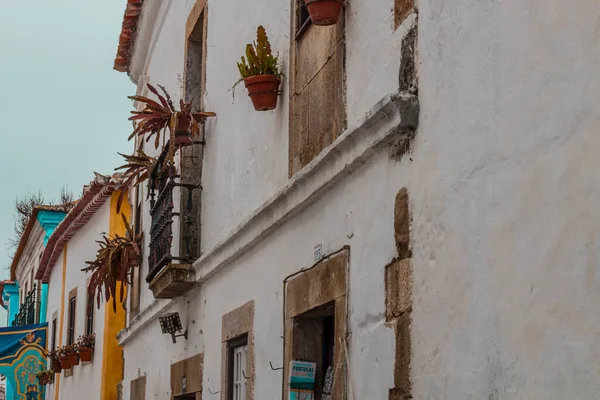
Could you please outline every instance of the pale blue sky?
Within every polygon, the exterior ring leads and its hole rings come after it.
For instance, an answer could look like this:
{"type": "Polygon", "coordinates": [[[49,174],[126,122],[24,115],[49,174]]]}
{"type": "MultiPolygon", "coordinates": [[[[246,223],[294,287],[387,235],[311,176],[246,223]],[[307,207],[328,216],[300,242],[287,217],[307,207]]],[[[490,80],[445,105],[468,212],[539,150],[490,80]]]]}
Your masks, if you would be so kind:
{"type": "MultiPolygon", "coordinates": [[[[0,160],[2,188],[0,192],[0,279],[8,278],[9,252],[4,246],[13,229],[13,205],[16,196],[39,190],[48,198],[55,198],[59,194],[61,186],[66,186],[78,196],[83,188],[93,177],[93,171],[110,175],[120,159],[116,152],[130,152],[131,147],[127,139],[132,124],[126,120],[132,103],[125,96],[135,93],[135,87],[124,73],[118,73],[112,69],[126,0],[83,1],[79,0],[0,0],[0,160]]],[[[0,325],[6,318],[0,313],[0,325]]]]}

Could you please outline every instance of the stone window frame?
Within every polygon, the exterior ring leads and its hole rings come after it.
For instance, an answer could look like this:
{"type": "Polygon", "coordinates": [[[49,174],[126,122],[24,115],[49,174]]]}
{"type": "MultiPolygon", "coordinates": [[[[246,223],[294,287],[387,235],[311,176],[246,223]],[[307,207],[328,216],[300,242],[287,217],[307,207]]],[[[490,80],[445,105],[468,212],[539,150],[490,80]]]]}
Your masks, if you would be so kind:
{"type": "Polygon", "coordinates": [[[319,309],[331,303],[335,304],[334,319],[336,345],[334,351],[334,357],[335,363],[334,374],[342,373],[342,379],[334,379],[334,385],[332,393],[334,400],[344,400],[347,396],[347,375],[346,364],[348,355],[341,345],[346,343],[348,331],[348,309],[349,269],[350,251],[348,247],[343,248],[324,259],[311,268],[300,273],[285,283],[284,330],[284,361],[283,382],[284,400],[289,400],[288,382],[289,366],[294,356],[293,351],[295,322],[297,318],[319,309]]]}
{"type": "MultiPolygon", "coordinates": [[[[196,0],[186,21],[184,43],[184,82],[183,93],[179,94],[187,101],[192,101],[195,109],[203,108],[207,81],[208,25],[208,0],[196,0]],[[190,82],[190,72],[198,67],[198,61],[200,65],[200,73],[199,82],[190,82]],[[202,32],[199,38],[196,30],[198,23],[202,23],[202,32]],[[201,50],[201,58],[193,56],[193,51],[198,51],[198,45],[201,50]],[[190,46],[193,42],[196,46],[190,46]]],[[[186,241],[180,241],[179,253],[193,259],[201,257],[201,232],[200,234],[202,200],[201,191],[193,190],[191,194],[192,198],[192,209],[181,207],[181,221],[190,220],[191,224],[180,224],[180,237],[188,237],[190,245],[186,245],[186,241]]],[[[180,173],[182,182],[197,185],[201,185],[204,154],[204,144],[195,144],[181,149],[182,155],[182,161],[180,173]]],[[[182,188],[180,195],[181,204],[185,204],[190,189],[182,188]]],[[[200,128],[200,142],[204,141],[204,124],[200,128]]]]}
{"type": "Polygon", "coordinates": [[[229,355],[232,345],[236,345],[236,340],[247,335],[247,383],[246,400],[254,400],[254,380],[255,372],[254,339],[253,335],[254,327],[254,301],[252,300],[222,316],[222,346],[221,369],[221,400],[229,400],[230,396],[229,381],[230,377],[231,361],[229,355]]]}
{"type": "MultiPolygon", "coordinates": [[[[289,69],[288,73],[289,93],[289,121],[288,174],[290,178],[299,172],[320,154],[340,136],[347,128],[346,87],[346,31],[345,4],[338,23],[328,27],[315,26],[309,22],[300,27],[300,6],[305,0],[291,0],[291,20],[289,69]],[[312,77],[297,75],[299,61],[304,56],[300,55],[303,41],[309,34],[320,35],[314,43],[324,43],[325,47],[330,46],[326,52],[326,60],[318,69],[312,77]],[[309,107],[311,102],[307,99],[310,85],[314,80],[316,87],[319,79],[323,79],[326,83],[331,81],[334,89],[327,92],[335,93],[335,89],[340,85],[341,97],[339,102],[322,100],[326,103],[336,105],[331,109],[327,109],[326,116],[322,118],[310,116],[309,107]],[[311,138],[302,140],[308,133],[315,131],[311,122],[319,124],[322,119],[328,119],[334,127],[338,124],[337,131],[332,128],[328,131],[320,132],[311,138]],[[342,64],[341,81],[325,79],[325,70],[330,63],[342,64]],[[330,30],[335,30],[335,41],[328,41],[325,31],[330,30]],[[302,93],[307,93],[303,98],[302,93]]],[[[314,55],[318,51],[311,45],[311,41],[307,38],[306,51],[301,53],[314,55]]],[[[325,52],[321,49],[321,58],[325,52]]],[[[319,99],[324,96],[314,96],[319,99]]],[[[320,110],[326,108],[316,107],[320,110]]],[[[334,95],[333,100],[337,99],[334,95]]]]}

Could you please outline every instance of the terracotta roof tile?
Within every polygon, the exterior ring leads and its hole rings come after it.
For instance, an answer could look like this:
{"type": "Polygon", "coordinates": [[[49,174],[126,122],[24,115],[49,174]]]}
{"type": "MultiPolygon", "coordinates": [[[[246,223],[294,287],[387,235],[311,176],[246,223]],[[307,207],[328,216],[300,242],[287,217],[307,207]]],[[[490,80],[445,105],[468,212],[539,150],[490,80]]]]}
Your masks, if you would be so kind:
{"type": "Polygon", "coordinates": [[[41,205],[34,207],[34,208],[27,224],[21,237],[10,266],[10,275],[12,281],[16,280],[16,268],[25,248],[34,225],[39,211],[45,211],[68,212],[73,207],[76,202],[60,205],[41,205]]]}
{"type": "Polygon", "coordinates": [[[43,283],[48,283],[53,268],[59,256],[67,242],[74,236],[77,231],[87,223],[106,201],[114,191],[121,189],[124,181],[123,174],[118,173],[111,176],[105,176],[98,174],[90,184],[85,186],[83,195],[76,205],[72,208],[61,222],[56,228],[50,238],[42,254],[39,267],[36,273],[36,279],[41,279],[43,283]]]}
{"type": "Polygon", "coordinates": [[[121,32],[119,36],[119,44],[116,57],[114,61],[114,69],[121,72],[127,72],[130,62],[133,49],[135,42],[137,27],[144,0],[128,0],[124,14],[121,32]]]}

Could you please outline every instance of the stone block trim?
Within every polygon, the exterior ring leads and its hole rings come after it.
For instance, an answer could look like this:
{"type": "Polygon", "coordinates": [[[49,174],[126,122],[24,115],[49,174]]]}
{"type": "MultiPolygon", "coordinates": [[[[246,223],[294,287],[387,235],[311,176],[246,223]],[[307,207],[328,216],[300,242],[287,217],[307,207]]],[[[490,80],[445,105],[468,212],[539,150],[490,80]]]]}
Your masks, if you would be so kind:
{"type": "Polygon", "coordinates": [[[385,268],[386,295],[386,321],[390,322],[404,314],[412,312],[412,268],[411,259],[406,259],[402,260],[395,260],[385,268]]]}
{"type": "Polygon", "coordinates": [[[411,217],[409,196],[407,188],[402,187],[395,198],[394,219],[394,233],[398,257],[385,267],[385,288],[386,292],[385,303],[388,326],[394,328],[395,346],[394,374],[394,386],[389,392],[389,400],[405,400],[412,399],[411,372],[411,360],[412,356],[411,339],[411,327],[413,299],[413,278],[410,237],[411,217]]]}
{"type": "Polygon", "coordinates": [[[246,369],[248,376],[246,398],[248,400],[254,400],[254,383],[255,369],[254,346],[253,330],[254,320],[254,301],[251,301],[222,316],[222,350],[221,373],[221,400],[228,400],[229,398],[229,350],[229,341],[239,337],[247,334],[247,365],[246,369]]]}
{"type": "Polygon", "coordinates": [[[397,319],[394,326],[396,347],[395,353],[394,382],[395,388],[400,390],[401,393],[407,398],[411,398],[411,381],[410,377],[411,367],[411,339],[410,335],[411,325],[411,313],[405,313],[397,319]]]}
{"type": "Polygon", "coordinates": [[[397,194],[395,202],[394,215],[394,224],[395,240],[399,259],[403,259],[411,257],[410,238],[411,217],[410,213],[408,191],[404,186],[397,194]]]}

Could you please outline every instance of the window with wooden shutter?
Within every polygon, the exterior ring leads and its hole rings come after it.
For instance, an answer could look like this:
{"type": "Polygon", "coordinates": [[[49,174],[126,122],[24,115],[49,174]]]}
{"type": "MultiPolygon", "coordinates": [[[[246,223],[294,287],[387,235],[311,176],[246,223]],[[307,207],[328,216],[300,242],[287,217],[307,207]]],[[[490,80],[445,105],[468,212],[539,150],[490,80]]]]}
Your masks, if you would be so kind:
{"type": "Polygon", "coordinates": [[[292,33],[294,37],[291,47],[290,76],[290,103],[289,172],[290,177],[307,165],[339,136],[347,127],[346,115],[345,76],[345,25],[343,11],[337,24],[330,26],[316,26],[312,24],[307,12],[304,0],[293,0],[293,12],[292,33]]]}
{"type": "Polygon", "coordinates": [[[146,376],[143,376],[131,381],[130,388],[130,400],[145,400],[146,396],[145,397],[146,383],[146,376]]]}

